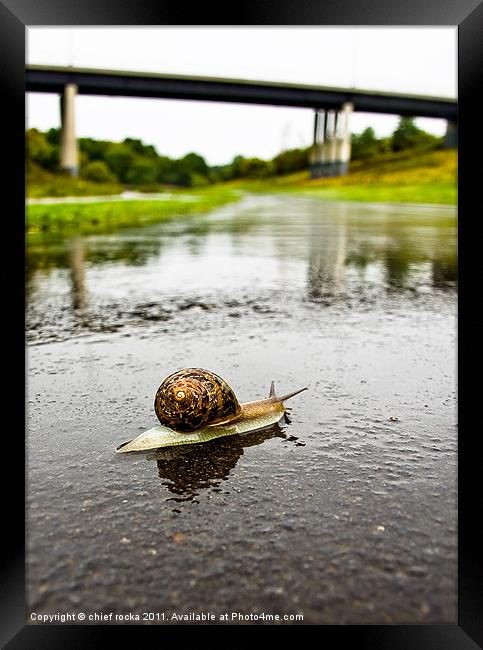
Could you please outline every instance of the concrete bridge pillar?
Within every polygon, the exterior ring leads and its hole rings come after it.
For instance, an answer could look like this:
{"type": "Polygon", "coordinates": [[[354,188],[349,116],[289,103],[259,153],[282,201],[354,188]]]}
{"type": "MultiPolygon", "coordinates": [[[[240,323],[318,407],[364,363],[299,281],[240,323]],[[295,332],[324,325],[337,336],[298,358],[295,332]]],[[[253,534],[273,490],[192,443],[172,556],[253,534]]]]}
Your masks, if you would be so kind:
{"type": "Polygon", "coordinates": [[[315,114],[314,141],[309,163],[311,178],[343,175],[347,174],[351,148],[351,136],[349,126],[349,118],[354,106],[348,102],[343,105],[342,110],[317,110],[315,114]]]}
{"type": "Polygon", "coordinates": [[[75,98],[77,94],[77,85],[69,83],[65,86],[63,95],[61,95],[61,124],[60,169],[73,176],[78,176],[79,164],[78,146],[75,129],[75,98]]]}
{"type": "Polygon", "coordinates": [[[326,139],[328,152],[328,161],[326,167],[326,176],[332,176],[336,175],[337,140],[336,139],[338,116],[338,111],[328,111],[328,126],[326,135],[326,139]]]}
{"type": "Polygon", "coordinates": [[[457,148],[457,123],[447,120],[447,127],[446,132],[443,143],[444,148],[457,148]]]}
{"type": "Polygon", "coordinates": [[[346,102],[339,113],[337,140],[336,165],[335,170],[335,175],[344,175],[348,173],[349,164],[351,155],[351,141],[350,120],[350,116],[353,110],[353,104],[350,102],[346,102]]]}
{"type": "Polygon", "coordinates": [[[317,177],[321,175],[319,172],[324,154],[323,143],[321,140],[321,132],[323,132],[323,125],[325,118],[325,112],[320,110],[316,110],[314,118],[314,132],[312,149],[309,155],[309,166],[311,178],[317,177]]]}
{"type": "Polygon", "coordinates": [[[330,126],[331,117],[329,110],[317,110],[315,114],[314,141],[309,161],[311,177],[316,178],[329,175],[328,173],[330,165],[331,153],[330,126]]]}

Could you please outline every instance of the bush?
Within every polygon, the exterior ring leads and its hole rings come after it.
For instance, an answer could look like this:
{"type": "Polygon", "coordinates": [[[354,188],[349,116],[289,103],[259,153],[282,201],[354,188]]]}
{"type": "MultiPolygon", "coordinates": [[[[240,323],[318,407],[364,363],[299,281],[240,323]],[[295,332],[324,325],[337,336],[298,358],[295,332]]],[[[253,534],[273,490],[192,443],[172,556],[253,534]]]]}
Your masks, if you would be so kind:
{"type": "Polygon", "coordinates": [[[88,180],[96,182],[115,182],[115,176],[114,176],[105,162],[100,160],[93,160],[95,161],[88,162],[85,166],[81,167],[81,173],[82,177],[88,180]]]}
{"type": "Polygon", "coordinates": [[[251,158],[247,159],[243,159],[240,164],[239,169],[239,173],[241,177],[254,178],[260,179],[275,175],[276,171],[275,164],[271,161],[267,161],[257,158],[251,158]]]}
{"type": "Polygon", "coordinates": [[[196,172],[192,172],[191,175],[191,187],[204,187],[209,185],[210,183],[210,179],[203,175],[196,172]]]}
{"type": "Polygon", "coordinates": [[[309,149],[291,149],[283,152],[275,157],[273,160],[275,167],[275,172],[277,175],[281,175],[305,169],[308,167],[308,161],[309,149]]]}

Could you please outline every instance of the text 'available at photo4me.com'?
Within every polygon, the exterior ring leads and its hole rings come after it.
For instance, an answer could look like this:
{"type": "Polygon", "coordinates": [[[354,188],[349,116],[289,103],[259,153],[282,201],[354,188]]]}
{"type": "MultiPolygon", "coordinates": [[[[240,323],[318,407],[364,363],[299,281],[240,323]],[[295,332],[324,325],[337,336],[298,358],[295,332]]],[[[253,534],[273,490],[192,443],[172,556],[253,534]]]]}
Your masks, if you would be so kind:
{"type": "Polygon", "coordinates": [[[204,613],[151,612],[133,613],[96,612],[87,614],[81,612],[77,613],[60,613],[48,614],[31,612],[29,623],[45,623],[49,624],[68,623],[99,623],[140,622],[167,622],[189,622],[193,623],[202,622],[214,623],[221,622],[299,622],[303,621],[303,614],[299,613],[291,614],[255,613],[226,612],[218,614],[208,612],[204,613]]]}

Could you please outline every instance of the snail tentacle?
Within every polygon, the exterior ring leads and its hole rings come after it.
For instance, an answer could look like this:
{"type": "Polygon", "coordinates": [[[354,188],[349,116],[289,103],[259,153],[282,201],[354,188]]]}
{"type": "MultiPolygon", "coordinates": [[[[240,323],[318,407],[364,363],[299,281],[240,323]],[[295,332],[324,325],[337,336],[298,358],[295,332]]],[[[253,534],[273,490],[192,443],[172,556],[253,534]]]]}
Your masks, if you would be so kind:
{"type": "Polygon", "coordinates": [[[276,397],[275,388],[275,382],[274,383],[273,379],[270,386],[269,397],[276,397]]]}

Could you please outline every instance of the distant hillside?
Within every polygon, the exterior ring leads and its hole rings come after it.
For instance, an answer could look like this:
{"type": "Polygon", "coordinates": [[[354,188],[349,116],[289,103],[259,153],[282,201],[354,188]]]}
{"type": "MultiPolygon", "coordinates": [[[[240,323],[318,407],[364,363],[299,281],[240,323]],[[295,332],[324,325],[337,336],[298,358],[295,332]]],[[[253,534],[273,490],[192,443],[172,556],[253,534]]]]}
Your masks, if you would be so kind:
{"type": "MultiPolygon", "coordinates": [[[[308,177],[310,147],[284,151],[270,160],[235,156],[231,162],[225,165],[209,166],[200,154],[191,152],[179,159],[173,159],[158,153],[153,145],[145,144],[139,140],[126,138],[122,143],[79,138],[80,163],[79,178],[73,178],[59,172],[60,144],[60,129],[51,129],[45,133],[30,128],[26,134],[26,159],[27,193],[28,197],[110,195],[130,189],[146,192],[155,192],[185,188],[199,188],[230,181],[265,181],[277,185],[290,185],[308,177]],[[292,177],[286,175],[298,174],[292,177]]],[[[417,127],[412,119],[401,117],[397,128],[391,136],[377,139],[372,128],[367,128],[361,134],[352,134],[352,157],[349,177],[316,181],[324,187],[373,182],[376,176],[384,179],[384,184],[391,181],[386,177],[390,168],[396,184],[409,179],[414,159],[438,150],[442,145],[442,139],[427,133],[417,127]]],[[[429,156],[425,162],[434,166],[429,156]]]]}

